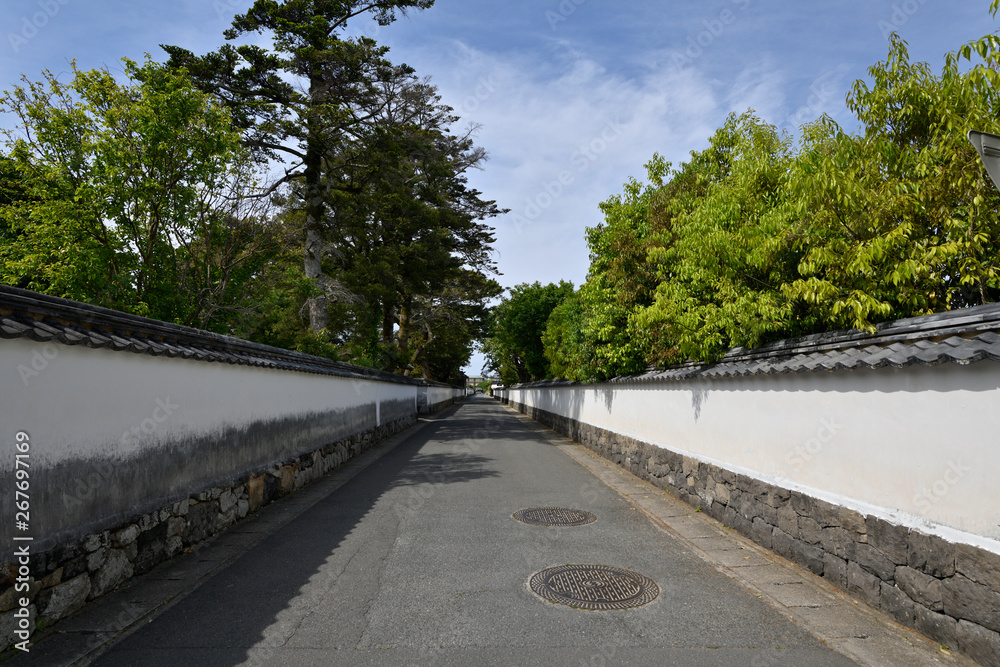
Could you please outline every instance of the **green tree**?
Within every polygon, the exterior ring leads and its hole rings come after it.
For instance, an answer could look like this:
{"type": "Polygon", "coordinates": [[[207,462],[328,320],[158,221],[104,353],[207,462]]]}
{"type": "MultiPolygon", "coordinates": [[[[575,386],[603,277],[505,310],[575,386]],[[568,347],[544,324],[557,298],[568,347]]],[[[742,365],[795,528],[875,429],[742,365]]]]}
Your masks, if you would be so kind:
{"type": "Polygon", "coordinates": [[[927,64],[910,62],[905,42],[893,36],[888,59],[870,68],[871,83],[856,81],[847,102],[865,128],[859,135],[847,135],[828,122],[808,128],[806,146],[792,173],[791,189],[797,213],[796,232],[808,249],[800,267],[801,277],[785,287],[786,296],[808,303],[811,313],[829,328],[870,328],[875,322],[995,301],[1000,295],[1000,218],[1000,196],[985,175],[976,152],[965,137],[969,128],[1000,132],[1000,95],[997,90],[1000,39],[991,35],[948,56],[942,73],[936,76],[927,64]],[[969,71],[960,66],[961,59],[981,58],[969,71]]]}
{"type": "MultiPolygon", "coordinates": [[[[487,154],[471,140],[475,127],[456,135],[450,129],[459,119],[442,103],[435,87],[407,72],[399,72],[381,83],[371,108],[363,110],[368,120],[343,151],[351,153],[340,160],[357,166],[336,175],[342,186],[334,202],[338,225],[326,232],[329,252],[323,271],[342,288],[341,307],[332,310],[331,329],[345,332],[353,359],[369,361],[383,368],[441,378],[441,364],[431,364],[429,354],[441,360],[469,356],[473,340],[479,336],[482,303],[498,295],[501,288],[487,276],[497,273],[492,254],[493,230],[484,222],[502,212],[494,202],[483,200],[479,192],[467,186],[467,170],[480,167],[487,154]],[[443,354],[444,341],[450,341],[450,353],[443,354]],[[447,335],[439,329],[450,322],[447,335]],[[476,321],[461,322],[466,315],[476,321]]],[[[443,374],[456,377],[460,364],[443,374]]]]}
{"type": "Polygon", "coordinates": [[[549,363],[549,372],[553,377],[577,381],[587,381],[595,378],[597,374],[592,351],[585,334],[586,314],[579,291],[569,295],[551,312],[542,335],[543,351],[549,363]]]}
{"type": "Polygon", "coordinates": [[[589,359],[588,367],[566,368],[563,372],[574,378],[593,377],[605,378],[636,372],[644,368],[648,338],[635,320],[637,312],[651,304],[657,282],[654,266],[647,262],[648,245],[654,211],[661,199],[660,194],[671,165],[657,154],[645,165],[648,180],[646,184],[630,178],[622,195],[614,195],[599,205],[605,220],[586,231],[591,263],[587,278],[578,295],[584,314],[582,320],[584,349],[565,358],[589,359]]]}
{"type": "MultiPolygon", "coordinates": [[[[785,205],[787,173],[793,158],[790,139],[749,112],[739,116],[733,115],[710,141],[709,152],[725,156],[725,177],[710,181],[695,205],[672,222],[669,260],[661,268],[663,280],[657,288],[655,302],[637,319],[660,333],[656,348],[675,348],[682,358],[712,359],[734,346],[755,346],[770,339],[783,337],[794,325],[792,302],[781,293],[781,286],[793,275],[799,258],[786,233],[788,221],[785,205]]],[[[720,165],[718,158],[701,161],[706,165],[720,165]]]]}
{"type": "Polygon", "coordinates": [[[0,276],[3,282],[183,324],[205,326],[246,305],[246,287],[271,250],[266,217],[226,202],[233,193],[245,190],[253,174],[226,111],[209,96],[196,90],[188,77],[147,60],[142,66],[124,59],[127,83],[119,84],[107,70],[79,71],[73,63],[71,82],[63,84],[47,71],[42,82],[26,82],[0,97],[0,107],[19,118],[19,127],[5,132],[11,160],[5,162],[14,172],[17,195],[2,202],[3,218],[18,241],[0,246],[0,276]]]}
{"type": "Polygon", "coordinates": [[[350,139],[350,131],[367,120],[356,112],[360,103],[377,94],[377,85],[394,71],[384,57],[387,49],[366,38],[344,38],[347,22],[367,14],[384,26],[392,22],[400,11],[429,8],[434,0],[256,0],[248,11],[235,17],[231,28],[224,33],[228,41],[253,33],[270,35],[274,46],[269,50],[254,44],[225,44],[219,51],[199,57],[180,47],[166,46],[171,66],[186,68],[204,89],[219,97],[232,112],[235,122],[244,132],[244,141],[259,157],[287,160],[285,175],[274,186],[294,182],[301,194],[297,201],[303,212],[303,262],[305,277],[313,283],[316,293],[306,301],[311,329],[317,333],[327,329],[330,301],[339,298],[339,286],[322,270],[327,248],[327,231],[337,223],[329,214],[330,189],[340,188],[337,176],[346,166],[336,160],[345,153],[339,149],[350,139]]]}
{"type": "Polygon", "coordinates": [[[488,337],[483,341],[483,350],[487,358],[487,368],[501,376],[505,384],[549,378],[549,363],[545,356],[542,337],[546,330],[549,317],[554,309],[573,293],[573,284],[561,280],[559,284],[550,284],[543,286],[539,283],[518,285],[510,290],[510,295],[494,308],[488,337]]]}

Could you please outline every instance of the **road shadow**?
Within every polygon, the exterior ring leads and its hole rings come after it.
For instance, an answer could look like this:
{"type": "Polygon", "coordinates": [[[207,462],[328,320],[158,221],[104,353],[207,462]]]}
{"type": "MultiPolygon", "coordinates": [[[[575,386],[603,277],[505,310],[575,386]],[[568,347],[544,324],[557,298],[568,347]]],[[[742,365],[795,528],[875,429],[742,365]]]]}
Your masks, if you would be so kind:
{"type": "Polygon", "coordinates": [[[301,604],[300,597],[346,539],[362,523],[382,497],[393,488],[464,483],[500,474],[489,467],[490,457],[458,450],[420,454],[431,440],[441,441],[439,432],[445,428],[457,431],[451,419],[468,427],[476,418],[463,412],[476,407],[462,405],[447,419],[430,423],[326,497],[268,537],[149,624],[122,640],[92,664],[102,667],[200,665],[224,666],[278,664],[281,655],[264,648],[274,642],[274,628],[283,626],[283,612],[301,604]]]}

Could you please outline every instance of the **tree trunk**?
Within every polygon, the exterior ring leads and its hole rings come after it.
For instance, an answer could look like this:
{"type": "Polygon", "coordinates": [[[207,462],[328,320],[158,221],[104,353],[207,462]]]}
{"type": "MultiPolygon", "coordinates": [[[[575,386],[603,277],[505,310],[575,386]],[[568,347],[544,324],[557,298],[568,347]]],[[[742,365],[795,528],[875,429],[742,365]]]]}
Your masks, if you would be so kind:
{"type": "Polygon", "coordinates": [[[395,320],[392,306],[388,304],[382,304],[382,328],[381,339],[383,344],[388,345],[392,343],[394,331],[394,326],[395,320]]]}
{"type": "MultiPolygon", "coordinates": [[[[329,319],[328,307],[329,302],[322,270],[322,264],[324,244],[323,225],[325,214],[325,203],[321,186],[322,170],[321,135],[318,119],[311,113],[307,120],[308,136],[306,153],[304,161],[305,201],[305,226],[304,275],[322,292],[319,296],[308,299],[306,303],[309,313],[309,327],[312,332],[317,333],[327,328],[329,319]]],[[[311,77],[310,86],[310,101],[317,105],[321,83],[318,72],[311,77]]]]}
{"type": "MultiPolygon", "coordinates": [[[[410,357],[409,342],[411,323],[411,302],[409,298],[405,298],[400,308],[399,327],[399,356],[408,367],[410,364],[410,357]]],[[[409,376],[411,370],[407,368],[404,371],[404,375],[409,376]]]]}

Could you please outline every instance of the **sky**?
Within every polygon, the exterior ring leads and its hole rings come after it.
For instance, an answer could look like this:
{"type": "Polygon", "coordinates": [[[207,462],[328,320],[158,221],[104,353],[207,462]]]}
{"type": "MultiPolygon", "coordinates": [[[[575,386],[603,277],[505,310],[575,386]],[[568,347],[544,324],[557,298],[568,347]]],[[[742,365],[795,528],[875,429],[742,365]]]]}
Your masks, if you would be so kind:
{"type": "MultiPolygon", "coordinates": [[[[912,60],[926,61],[939,72],[946,53],[999,28],[988,12],[989,0],[836,0],[829,2],[778,0],[438,0],[430,10],[412,12],[386,27],[361,19],[348,29],[390,47],[389,59],[413,66],[419,75],[428,76],[461,118],[456,129],[478,125],[477,141],[491,156],[484,169],[470,173],[470,184],[511,212],[494,220],[499,281],[508,288],[521,283],[571,281],[578,286],[585,280],[589,263],[584,231],[602,221],[599,203],[618,193],[630,178],[644,179],[644,164],[657,152],[678,166],[694,151],[703,149],[728,115],[752,109],[764,120],[790,132],[826,113],[850,131],[857,127],[843,100],[855,80],[867,78],[867,68],[886,58],[889,33],[896,32],[908,42],[912,60]]],[[[0,6],[0,87],[8,91],[23,75],[38,81],[42,69],[68,73],[71,58],[83,69],[103,67],[120,72],[120,58],[165,60],[160,44],[179,45],[201,55],[219,47],[233,16],[251,6],[250,0],[4,0],[0,6]]],[[[476,354],[465,372],[478,375],[483,358],[476,354]]],[[[13,121],[0,114],[4,128],[13,121]]]]}

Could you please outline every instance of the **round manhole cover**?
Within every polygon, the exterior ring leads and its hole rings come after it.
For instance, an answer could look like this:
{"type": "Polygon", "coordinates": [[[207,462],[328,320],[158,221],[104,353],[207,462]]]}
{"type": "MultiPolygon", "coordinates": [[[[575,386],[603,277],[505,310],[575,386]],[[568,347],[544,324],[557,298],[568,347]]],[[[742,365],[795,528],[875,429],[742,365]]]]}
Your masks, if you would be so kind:
{"type": "Polygon", "coordinates": [[[578,526],[592,523],[597,520],[596,515],[583,510],[560,508],[530,508],[517,511],[512,515],[514,519],[530,525],[547,526],[578,526]]]}
{"type": "Polygon", "coordinates": [[[530,590],[547,601],[587,610],[619,610],[642,606],[652,601],[659,595],[660,589],[654,581],[645,576],[632,571],[603,565],[565,565],[545,569],[533,575],[529,582],[530,590]]]}

